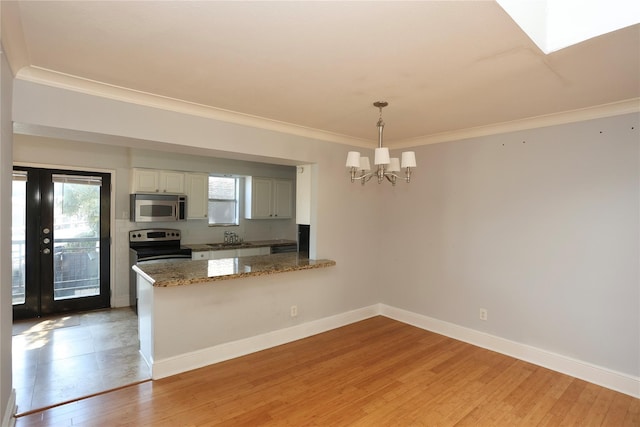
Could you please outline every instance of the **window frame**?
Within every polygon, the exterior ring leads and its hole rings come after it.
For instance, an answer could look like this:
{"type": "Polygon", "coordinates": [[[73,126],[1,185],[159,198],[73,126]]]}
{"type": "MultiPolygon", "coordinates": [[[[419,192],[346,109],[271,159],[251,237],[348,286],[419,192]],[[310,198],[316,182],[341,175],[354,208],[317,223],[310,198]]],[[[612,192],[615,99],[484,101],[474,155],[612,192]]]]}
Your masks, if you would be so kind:
{"type": "Polygon", "coordinates": [[[217,227],[240,226],[240,193],[241,177],[228,175],[209,174],[207,184],[207,218],[208,226],[213,227],[217,227]],[[223,199],[209,198],[209,191],[211,184],[211,178],[233,179],[235,187],[235,197],[232,199],[223,199]],[[220,202],[229,202],[231,201],[235,202],[235,222],[216,223],[212,221],[211,208],[210,210],[211,203],[220,202]]]}

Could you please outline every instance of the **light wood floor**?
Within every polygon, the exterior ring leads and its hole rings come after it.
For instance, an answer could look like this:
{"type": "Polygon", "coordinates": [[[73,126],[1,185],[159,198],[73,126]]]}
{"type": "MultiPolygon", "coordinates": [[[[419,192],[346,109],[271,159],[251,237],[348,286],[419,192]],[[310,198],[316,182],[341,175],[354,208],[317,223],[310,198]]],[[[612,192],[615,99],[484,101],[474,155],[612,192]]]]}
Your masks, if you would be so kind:
{"type": "Polygon", "coordinates": [[[555,372],[382,317],[376,317],[316,336],[240,358],[164,379],[132,386],[19,418],[15,427],[38,426],[255,426],[259,425],[292,426],[552,426],[570,425],[591,426],[640,426],[640,400],[555,372]]]}

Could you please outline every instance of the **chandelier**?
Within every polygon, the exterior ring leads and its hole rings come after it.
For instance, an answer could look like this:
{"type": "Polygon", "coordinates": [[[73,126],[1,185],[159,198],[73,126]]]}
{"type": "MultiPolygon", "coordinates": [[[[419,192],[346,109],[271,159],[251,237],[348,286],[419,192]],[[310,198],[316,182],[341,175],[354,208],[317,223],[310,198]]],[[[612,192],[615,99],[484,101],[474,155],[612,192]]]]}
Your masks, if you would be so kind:
{"type": "Polygon", "coordinates": [[[401,161],[397,158],[390,158],[389,149],[383,146],[383,133],[384,123],[382,119],[382,108],[386,107],[388,103],[384,101],[377,101],[372,104],[380,110],[380,116],[377,123],[378,133],[378,148],[375,149],[374,159],[374,163],[377,167],[377,171],[371,171],[369,157],[365,156],[361,156],[360,152],[352,151],[348,152],[346,166],[349,169],[352,183],[359,180],[363,185],[370,180],[373,176],[377,176],[378,183],[382,183],[385,178],[394,186],[400,177],[396,174],[404,169],[405,175],[404,180],[409,184],[411,175],[411,168],[416,168],[415,152],[411,151],[401,153],[401,161]]]}

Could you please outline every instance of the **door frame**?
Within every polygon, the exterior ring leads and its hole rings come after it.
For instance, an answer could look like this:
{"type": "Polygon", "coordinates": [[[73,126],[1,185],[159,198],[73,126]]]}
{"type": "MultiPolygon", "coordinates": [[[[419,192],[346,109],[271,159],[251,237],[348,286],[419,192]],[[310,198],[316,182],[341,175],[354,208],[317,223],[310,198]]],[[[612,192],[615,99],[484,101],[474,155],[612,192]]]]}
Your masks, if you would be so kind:
{"type": "MultiPolygon", "coordinates": [[[[116,224],[116,191],[117,175],[116,170],[96,167],[91,166],[81,167],[70,165],[52,164],[48,164],[25,162],[12,162],[12,169],[17,167],[59,170],[63,170],[93,173],[94,172],[106,174],[110,174],[111,187],[110,190],[110,199],[111,201],[109,210],[110,226],[108,238],[110,242],[109,249],[109,302],[111,307],[119,307],[119,305],[114,303],[116,300],[115,278],[116,252],[117,241],[116,224]]],[[[128,280],[127,286],[126,301],[129,297],[128,290],[128,280]]],[[[122,218],[128,220],[128,212],[123,211],[127,218],[122,218]]]]}

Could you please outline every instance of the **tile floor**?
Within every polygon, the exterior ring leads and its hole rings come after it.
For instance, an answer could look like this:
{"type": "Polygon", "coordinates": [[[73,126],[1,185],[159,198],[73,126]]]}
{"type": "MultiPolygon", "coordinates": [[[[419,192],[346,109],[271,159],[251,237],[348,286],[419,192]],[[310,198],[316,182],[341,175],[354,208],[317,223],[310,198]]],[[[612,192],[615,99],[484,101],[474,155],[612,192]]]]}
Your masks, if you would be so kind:
{"type": "Polygon", "coordinates": [[[130,307],[63,315],[54,317],[16,321],[13,326],[13,380],[19,414],[47,407],[126,385],[150,379],[150,370],[138,352],[137,317],[130,307]]]}

